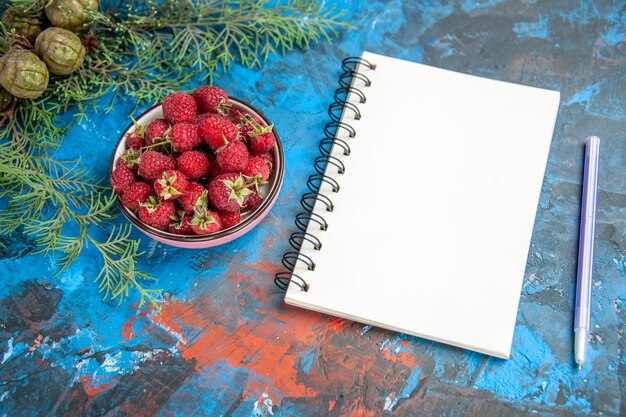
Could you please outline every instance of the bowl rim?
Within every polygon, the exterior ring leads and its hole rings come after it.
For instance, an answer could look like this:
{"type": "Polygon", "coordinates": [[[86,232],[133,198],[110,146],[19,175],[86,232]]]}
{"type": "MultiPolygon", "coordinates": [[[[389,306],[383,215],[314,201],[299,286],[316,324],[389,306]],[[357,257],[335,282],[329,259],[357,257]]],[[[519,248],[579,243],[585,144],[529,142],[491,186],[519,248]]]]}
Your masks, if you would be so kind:
{"type": "MultiPolygon", "coordinates": [[[[274,173],[276,177],[261,205],[253,210],[244,220],[235,225],[212,234],[204,235],[180,235],[157,229],[144,223],[129,209],[121,203],[120,195],[116,193],[116,204],[126,219],[141,231],[157,237],[161,240],[170,240],[176,242],[207,242],[224,239],[237,234],[247,227],[254,224],[267,214],[274,203],[280,190],[284,177],[285,164],[282,143],[274,126],[262,112],[252,105],[240,99],[229,96],[229,100],[255,112],[268,126],[272,125],[272,132],[276,138],[276,148],[277,160],[279,167],[274,173]]],[[[131,129],[135,126],[135,122],[131,122],[124,130],[115,144],[110,160],[109,177],[111,176],[116,164],[118,151],[123,141],[131,129]]],[[[134,119],[140,120],[156,109],[162,106],[160,103],[149,108],[134,119]]]]}

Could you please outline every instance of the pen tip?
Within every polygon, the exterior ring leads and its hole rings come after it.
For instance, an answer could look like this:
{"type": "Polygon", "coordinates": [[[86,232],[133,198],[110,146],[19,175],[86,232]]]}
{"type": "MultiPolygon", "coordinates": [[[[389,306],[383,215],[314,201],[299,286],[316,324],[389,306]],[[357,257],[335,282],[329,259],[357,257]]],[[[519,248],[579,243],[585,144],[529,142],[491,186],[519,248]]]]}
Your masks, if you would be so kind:
{"type": "Polygon", "coordinates": [[[581,370],[582,370],[582,363],[579,363],[578,365],[578,369],[581,370]]]}

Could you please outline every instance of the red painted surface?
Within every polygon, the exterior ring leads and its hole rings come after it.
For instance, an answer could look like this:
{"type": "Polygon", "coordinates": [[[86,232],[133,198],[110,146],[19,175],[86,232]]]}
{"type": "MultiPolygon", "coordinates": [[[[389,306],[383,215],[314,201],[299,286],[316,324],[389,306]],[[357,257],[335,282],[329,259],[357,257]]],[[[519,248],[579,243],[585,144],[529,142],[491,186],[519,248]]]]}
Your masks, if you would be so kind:
{"type": "Polygon", "coordinates": [[[85,393],[90,397],[94,397],[104,390],[114,385],[114,382],[105,383],[101,383],[95,382],[91,376],[81,376],[79,380],[85,393]]]}

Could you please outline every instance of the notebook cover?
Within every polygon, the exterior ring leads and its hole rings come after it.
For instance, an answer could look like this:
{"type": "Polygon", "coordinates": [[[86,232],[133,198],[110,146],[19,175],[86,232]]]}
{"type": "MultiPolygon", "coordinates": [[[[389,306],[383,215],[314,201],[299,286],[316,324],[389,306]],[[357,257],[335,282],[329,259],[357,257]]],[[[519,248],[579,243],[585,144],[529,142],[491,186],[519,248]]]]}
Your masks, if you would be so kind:
{"type": "Polygon", "coordinates": [[[294,271],[311,286],[306,293],[291,283],[284,299],[290,304],[504,358],[509,357],[527,256],[539,197],[560,99],[558,92],[477,77],[365,52],[362,57],[375,64],[377,69],[357,68],[372,81],[369,87],[357,78],[352,83],[368,97],[364,104],[352,95],[347,99],[358,107],[362,117],[357,121],[352,110],[345,110],[341,120],[355,128],[356,136],[352,139],[341,129],[336,136],[348,142],[352,150],[349,156],[333,152],[346,166],[345,174],[338,174],[335,166],[328,164],[325,174],[336,178],[342,188],[337,194],[324,184],[320,191],[333,199],[334,211],[329,213],[319,201],[313,210],[326,218],[329,230],[321,231],[316,223],[310,222],[307,232],[317,235],[324,245],[319,251],[306,244],[300,250],[315,262],[315,271],[309,271],[304,263],[298,262],[294,271]]]}

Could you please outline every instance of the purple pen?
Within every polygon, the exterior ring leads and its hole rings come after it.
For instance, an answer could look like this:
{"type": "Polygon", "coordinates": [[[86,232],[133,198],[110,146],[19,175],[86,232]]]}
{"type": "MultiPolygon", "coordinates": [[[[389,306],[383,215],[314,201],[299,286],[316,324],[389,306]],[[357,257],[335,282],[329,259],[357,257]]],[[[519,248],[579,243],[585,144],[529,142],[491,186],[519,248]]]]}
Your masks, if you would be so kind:
{"type": "Polygon", "coordinates": [[[574,328],[575,338],[575,360],[581,370],[584,360],[587,341],[589,334],[592,275],[593,265],[594,237],[596,210],[600,139],[594,135],[586,139],[582,202],[580,227],[576,298],[574,328]]]}

